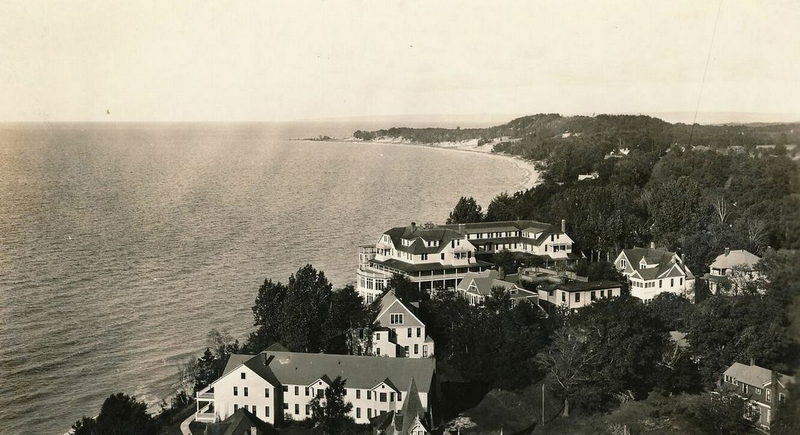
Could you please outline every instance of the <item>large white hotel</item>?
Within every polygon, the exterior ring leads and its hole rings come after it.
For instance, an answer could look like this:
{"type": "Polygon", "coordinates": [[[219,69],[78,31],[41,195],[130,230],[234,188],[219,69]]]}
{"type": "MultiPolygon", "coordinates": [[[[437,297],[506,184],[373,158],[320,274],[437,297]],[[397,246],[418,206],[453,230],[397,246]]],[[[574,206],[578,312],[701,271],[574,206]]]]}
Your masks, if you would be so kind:
{"type": "Polygon", "coordinates": [[[568,258],[572,251],[573,240],[566,234],[563,220],[560,228],[550,224],[527,220],[515,221],[489,222],[463,224],[418,226],[413,223],[409,226],[392,228],[383,233],[375,245],[359,247],[359,263],[357,271],[357,289],[367,304],[380,297],[394,273],[405,275],[412,282],[416,283],[423,292],[439,289],[455,289],[460,281],[468,272],[479,272],[493,268],[493,264],[477,259],[475,254],[485,252],[490,253],[503,251],[524,252],[556,260],[568,258]]]}

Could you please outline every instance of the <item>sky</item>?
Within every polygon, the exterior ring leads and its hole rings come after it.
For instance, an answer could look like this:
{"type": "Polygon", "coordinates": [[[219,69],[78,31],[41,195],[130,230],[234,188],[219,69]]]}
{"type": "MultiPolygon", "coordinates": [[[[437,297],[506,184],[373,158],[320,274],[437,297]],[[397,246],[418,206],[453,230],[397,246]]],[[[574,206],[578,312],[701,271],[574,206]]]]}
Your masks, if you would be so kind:
{"type": "Polygon", "coordinates": [[[529,114],[542,112],[591,113],[738,112],[800,121],[800,3],[795,0],[587,1],[380,1],[79,1],[6,0],[0,3],[0,121],[279,121],[393,115],[474,115],[529,114]]]}

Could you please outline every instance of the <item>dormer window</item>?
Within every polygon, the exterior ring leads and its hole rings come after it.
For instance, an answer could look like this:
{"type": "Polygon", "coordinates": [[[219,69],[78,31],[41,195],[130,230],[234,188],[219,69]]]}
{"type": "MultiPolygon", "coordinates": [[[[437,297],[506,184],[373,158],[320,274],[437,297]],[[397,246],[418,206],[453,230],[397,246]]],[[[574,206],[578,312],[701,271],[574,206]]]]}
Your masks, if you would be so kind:
{"type": "Polygon", "coordinates": [[[643,258],[640,262],[639,267],[642,268],[646,268],[647,266],[647,264],[645,260],[643,258]]]}
{"type": "Polygon", "coordinates": [[[401,313],[394,313],[390,314],[390,324],[393,325],[399,325],[403,323],[403,314],[401,313]]]}

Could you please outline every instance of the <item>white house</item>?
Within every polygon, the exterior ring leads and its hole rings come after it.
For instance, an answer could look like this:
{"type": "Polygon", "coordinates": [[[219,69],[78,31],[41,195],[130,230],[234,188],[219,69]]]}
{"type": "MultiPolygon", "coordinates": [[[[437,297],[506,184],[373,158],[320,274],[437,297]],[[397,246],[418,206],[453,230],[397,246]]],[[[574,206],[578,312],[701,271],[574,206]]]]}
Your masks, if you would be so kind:
{"type": "Polygon", "coordinates": [[[563,219],[560,227],[551,224],[529,220],[519,220],[517,221],[503,221],[444,225],[440,227],[456,231],[465,235],[466,239],[475,246],[478,252],[497,252],[505,250],[513,252],[524,252],[557,260],[569,258],[572,251],[573,240],[566,233],[565,223],[563,219]]]}
{"type": "Polygon", "coordinates": [[[434,340],[426,334],[425,324],[416,316],[414,312],[397,298],[393,291],[389,291],[380,300],[380,311],[374,322],[375,327],[372,334],[371,354],[377,356],[417,358],[429,358],[434,356],[434,340]]]}
{"type": "Polygon", "coordinates": [[[375,245],[362,246],[359,250],[359,265],[357,271],[356,289],[368,305],[380,297],[394,273],[405,275],[411,282],[416,283],[421,291],[431,291],[435,289],[455,288],[464,275],[471,271],[481,271],[492,267],[491,263],[480,261],[475,258],[476,247],[461,234],[447,228],[432,226],[419,227],[414,222],[410,226],[393,228],[383,233],[375,245]]]}
{"type": "Polygon", "coordinates": [[[512,282],[502,279],[499,271],[491,270],[481,272],[472,272],[467,274],[461,281],[457,287],[458,294],[467,299],[470,305],[483,305],[487,297],[492,297],[492,289],[496,287],[503,288],[509,294],[513,304],[523,301],[537,303],[538,295],[534,292],[525,289],[512,282]]]}
{"type": "Polygon", "coordinates": [[[431,426],[430,421],[420,400],[416,385],[413,380],[400,411],[392,411],[373,420],[373,427],[377,435],[427,435],[431,433],[431,426]]]}
{"type": "Polygon", "coordinates": [[[723,289],[730,288],[732,292],[737,292],[749,283],[757,280],[760,276],[755,270],[755,266],[761,259],[761,258],[745,250],[735,250],[725,249],[724,253],[718,256],[710,266],[709,273],[702,277],[708,281],[709,289],[714,295],[723,289]]]}
{"type": "Polygon", "coordinates": [[[643,248],[637,247],[623,250],[614,261],[616,267],[629,281],[631,295],[646,301],[663,292],[669,292],[686,296],[690,296],[693,292],[695,277],[682,260],[676,253],[656,248],[652,243],[650,248],[643,248]]]}
{"type": "Polygon", "coordinates": [[[613,297],[620,296],[622,292],[622,284],[612,281],[600,281],[586,282],[576,281],[572,282],[559,284],[549,290],[539,289],[538,292],[539,300],[569,309],[577,309],[590,305],[596,300],[613,297]]]}
{"type": "Polygon", "coordinates": [[[337,376],[346,381],[345,400],[353,405],[350,415],[357,424],[366,424],[374,417],[394,411],[402,411],[403,404],[413,386],[417,389],[417,399],[426,413],[430,413],[435,369],[435,358],[387,358],[367,356],[299,353],[267,350],[256,355],[232,354],[221,377],[206,388],[197,393],[197,422],[211,422],[225,420],[239,409],[244,408],[263,421],[273,424],[280,423],[283,419],[304,420],[311,416],[310,402],[315,396],[324,397],[324,391],[337,376]]]}

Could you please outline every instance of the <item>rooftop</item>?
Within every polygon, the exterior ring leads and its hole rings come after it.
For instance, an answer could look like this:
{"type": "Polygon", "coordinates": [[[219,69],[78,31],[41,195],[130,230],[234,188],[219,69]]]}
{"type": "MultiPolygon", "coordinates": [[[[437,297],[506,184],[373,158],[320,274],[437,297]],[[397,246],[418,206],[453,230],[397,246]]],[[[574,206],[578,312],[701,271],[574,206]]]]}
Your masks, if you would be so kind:
{"type": "Polygon", "coordinates": [[[586,291],[608,289],[621,288],[623,284],[613,281],[609,281],[599,281],[585,282],[575,281],[556,285],[555,288],[569,292],[586,291]]]}
{"type": "Polygon", "coordinates": [[[726,252],[716,257],[715,261],[711,265],[710,267],[716,269],[729,269],[735,266],[743,266],[751,268],[761,260],[761,258],[745,250],[727,250],[726,252]]]}
{"type": "MultiPolygon", "coordinates": [[[[770,383],[772,379],[772,375],[771,370],[755,365],[747,365],[736,362],[729,367],[724,373],[727,376],[733,377],[740,382],[753,386],[762,387],[770,383]]],[[[779,382],[786,386],[788,383],[793,382],[794,378],[790,376],[779,373],[777,375],[779,382]]]]}

